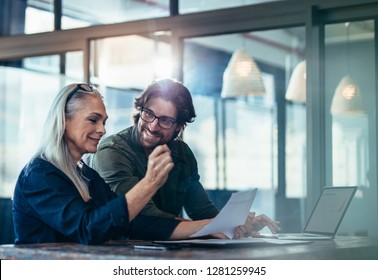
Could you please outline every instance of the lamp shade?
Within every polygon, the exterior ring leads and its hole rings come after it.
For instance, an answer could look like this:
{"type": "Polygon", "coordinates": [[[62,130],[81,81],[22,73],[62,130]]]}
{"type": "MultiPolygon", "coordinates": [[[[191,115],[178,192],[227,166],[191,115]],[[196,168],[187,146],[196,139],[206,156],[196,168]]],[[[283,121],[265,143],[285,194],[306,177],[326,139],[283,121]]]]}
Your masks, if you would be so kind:
{"type": "Polygon", "coordinates": [[[296,102],[306,102],[306,61],[302,61],[296,65],[290,78],[285,97],[288,100],[296,102]]]}
{"type": "Polygon", "coordinates": [[[245,50],[239,50],[234,52],[223,75],[223,84],[222,88],[221,97],[225,98],[234,97],[242,95],[246,95],[253,94],[261,95],[265,93],[265,87],[262,79],[260,70],[255,62],[249,55],[245,50]]]}
{"type": "Polygon", "coordinates": [[[357,84],[347,75],[342,78],[335,91],[332,102],[331,107],[331,114],[336,115],[360,115],[365,113],[362,97],[360,93],[360,90],[357,84]]]}

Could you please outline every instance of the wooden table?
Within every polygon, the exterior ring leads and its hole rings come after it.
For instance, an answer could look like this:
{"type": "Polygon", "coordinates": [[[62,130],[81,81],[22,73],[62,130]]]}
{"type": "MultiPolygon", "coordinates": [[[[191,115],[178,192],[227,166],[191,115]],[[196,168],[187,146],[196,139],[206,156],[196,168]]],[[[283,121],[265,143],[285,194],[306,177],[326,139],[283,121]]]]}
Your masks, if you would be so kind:
{"type": "Polygon", "coordinates": [[[260,260],[272,259],[273,260],[336,260],[340,259],[359,260],[378,260],[378,237],[361,237],[341,236],[331,240],[312,241],[312,243],[296,245],[274,245],[260,244],[218,248],[210,247],[183,247],[178,249],[166,250],[138,250],[134,249],[134,244],[146,243],[146,241],[114,241],[99,245],[83,245],[71,243],[62,243],[19,245],[0,245],[0,259],[40,259],[44,260],[57,259],[116,260],[125,259],[144,260],[168,259],[191,260],[247,260],[251,259],[260,260]]]}

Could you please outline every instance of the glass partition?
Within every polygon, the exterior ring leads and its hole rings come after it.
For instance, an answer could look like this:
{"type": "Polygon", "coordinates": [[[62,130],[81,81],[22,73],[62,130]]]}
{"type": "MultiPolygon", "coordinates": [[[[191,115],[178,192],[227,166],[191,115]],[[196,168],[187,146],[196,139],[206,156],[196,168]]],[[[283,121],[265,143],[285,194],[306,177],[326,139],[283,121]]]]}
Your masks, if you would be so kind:
{"type": "Polygon", "coordinates": [[[304,59],[304,27],[294,28],[184,39],[184,82],[193,94],[197,116],[196,121],[188,126],[185,132],[185,140],[193,150],[197,158],[202,182],[207,189],[238,191],[258,187],[259,191],[253,206],[254,211],[267,214],[280,220],[293,230],[300,227],[299,209],[296,213],[287,213],[291,207],[288,198],[303,198],[305,194],[306,162],[305,152],[306,148],[306,131],[305,122],[306,110],[303,100],[286,99],[286,90],[294,68],[304,59]],[[254,84],[255,77],[261,76],[263,88],[259,89],[257,84],[247,91],[243,89],[245,84],[237,84],[236,80],[243,67],[257,70],[245,83],[254,84]],[[276,211],[276,200],[283,200],[285,211],[276,211]],[[291,166],[297,166],[296,172],[292,172],[291,166]],[[237,63],[244,66],[238,69],[237,63]],[[294,220],[292,224],[289,218],[294,220]]]}
{"type": "Polygon", "coordinates": [[[340,229],[340,233],[363,235],[377,235],[377,184],[375,175],[377,170],[376,109],[377,99],[375,59],[376,49],[374,32],[375,28],[374,20],[347,22],[325,25],[325,68],[326,120],[327,150],[332,151],[325,156],[332,165],[327,170],[330,184],[334,186],[357,185],[359,188],[342,225],[340,229]]]}

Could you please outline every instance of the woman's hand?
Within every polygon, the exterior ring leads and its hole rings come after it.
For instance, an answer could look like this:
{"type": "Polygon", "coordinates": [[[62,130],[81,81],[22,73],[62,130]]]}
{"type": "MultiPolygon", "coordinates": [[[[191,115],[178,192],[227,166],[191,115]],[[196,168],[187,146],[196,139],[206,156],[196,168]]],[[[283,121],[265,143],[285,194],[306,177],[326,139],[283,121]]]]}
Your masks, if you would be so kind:
{"type": "Polygon", "coordinates": [[[171,171],[174,166],[173,160],[172,159],[170,150],[167,145],[160,145],[162,146],[157,146],[149,156],[148,161],[147,171],[144,179],[148,181],[150,185],[154,186],[157,189],[161,187],[166,181],[168,177],[169,172],[171,171]]]}
{"type": "Polygon", "coordinates": [[[174,165],[173,161],[171,157],[170,150],[165,144],[160,146],[156,147],[150,155],[148,161],[147,171],[145,177],[141,180],[129,191],[125,194],[125,198],[127,202],[129,215],[129,221],[133,220],[136,216],[148,202],[159,188],[166,182],[169,173],[174,165]]]}

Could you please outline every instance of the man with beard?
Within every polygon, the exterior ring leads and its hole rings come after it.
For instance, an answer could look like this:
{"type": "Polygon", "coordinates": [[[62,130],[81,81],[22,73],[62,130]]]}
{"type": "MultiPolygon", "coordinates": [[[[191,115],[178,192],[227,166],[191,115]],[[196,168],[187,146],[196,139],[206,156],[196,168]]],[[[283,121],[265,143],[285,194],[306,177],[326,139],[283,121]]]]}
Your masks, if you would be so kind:
{"type": "Polygon", "coordinates": [[[143,209],[141,214],[152,216],[171,217],[180,217],[184,208],[189,217],[194,220],[213,218],[218,214],[218,210],[208,197],[201,183],[200,183],[196,160],[190,148],[180,137],[187,123],[193,122],[196,116],[191,95],[187,88],[181,83],[171,79],[163,79],[150,84],[135,101],[134,106],[136,111],[133,117],[134,125],[104,139],[100,144],[96,153],[91,159],[91,165],[105,180],[118,195],[125,194],[138,182],[144,177],[147,169],[148,156],[157,146],[167,144],[174,162],[174,167],[171,171],[166,182],[143,209]]]}
{"type": "MultiPolygon", "coordinates": [[[[142,211],[141,215],[155,216],[182,219],[183,208],[191,220],[209,219],[215,217],[219,211],[209,199],[200,181],[196,159],[188,145],[180,137],[187,124],[193,122],[196,116],[191,95],[188,89],[181,83],[171,79],[164,79],[152,83],[135,100],[134,107],[136,111],[133,117],[134,125],[106,138],[100,143],[97,151],[91,159],[91,165],[105,180],[118,195],[123,195],[136,185],[145,175],[147,168],[148,156],[156,147],[166,144],[170,150],[174,165],[165,183],[155,194],[142,211]]],[[[255,213],[250,213],[245,227],[236,231],[236,235],[252,235],[267,225],[273,233],[279,230],[278,223],[263,215],[255,216],[255,213]]]]}

